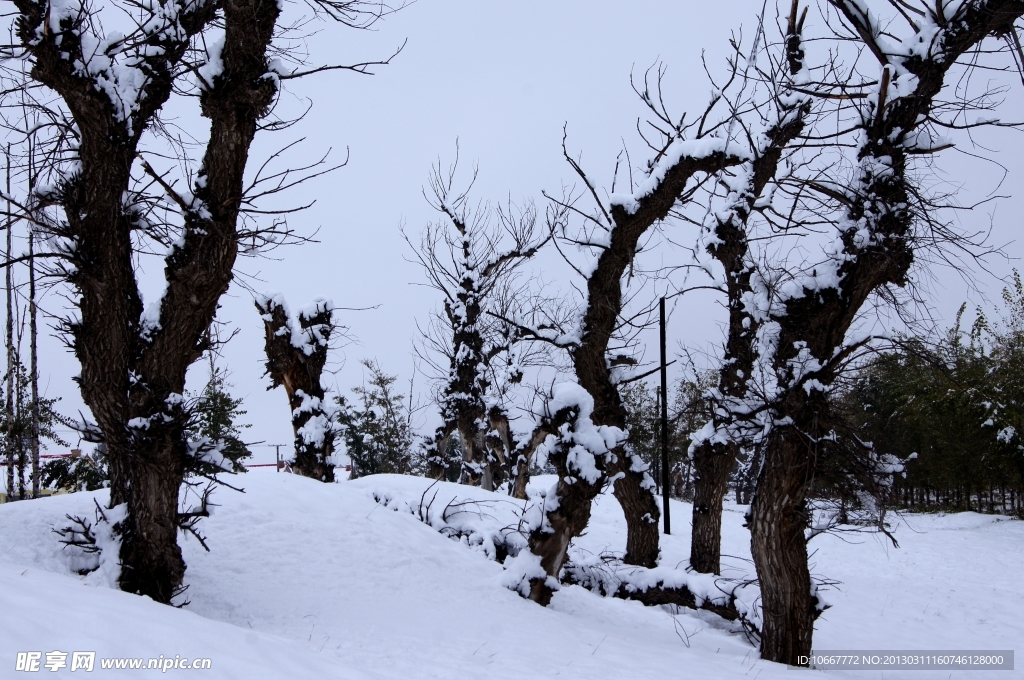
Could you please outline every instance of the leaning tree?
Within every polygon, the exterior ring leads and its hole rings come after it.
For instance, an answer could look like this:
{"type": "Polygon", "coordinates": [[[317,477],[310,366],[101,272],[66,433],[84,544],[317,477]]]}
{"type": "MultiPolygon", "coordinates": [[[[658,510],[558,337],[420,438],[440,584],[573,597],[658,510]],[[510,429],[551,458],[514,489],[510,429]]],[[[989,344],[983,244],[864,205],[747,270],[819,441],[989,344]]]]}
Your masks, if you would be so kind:
{"type": "MultiPolygon", "coordinates": [[[[183,432],[188,419],[183,394],[187,369],[211,344],[210,330],[220,299],[231,283],[238,251],[288,240],[287,225],[253,226],[254,200],[293,184],[295,173],[245,179],[250,147],[258,129],[287,127],[283,121],[268,120],[283,81],[317,70],[291,70],[280,41],[291,37],[281,23],[283,4],[273,0],[163,0],[117,3],[101,9],[88,2],[52,3],[46,0],[16,0],[15,25],[18,42],[7,53],[29,65],[21,90],[50,115],[58,150],[47,180],[37,185],[25,214],[36,215],[39,206],[56,208],[46,222],[56,271],[75,291],[76,313],[65,322],[70,343],[81,364],[80,387],[96,424],[85,428],[91,438],[105,442],[110,464],[112,506],[126,506],[120,531],[120,588],[169,603],[181,585],[185,567],[175,536],[182,522],[192,523],[198,510],[179,507],[179,490],[186,473],[204,464],[203,452],[190,447],[183,432]],[[160,116],[173,95],[195,96],[210,127],[196,168],[187,151],[160,116]],[[144,306],[139,281],[140,257],[156,246],[163,252],[164,293],[144,306]],[[188,181],[175,181],[173,169],[157,170],[159,149],[174,151],[188,181]]],[[[360,27],[380,15],[380,6],[358,1],[316,0],[307,4],[316,15],[360,27]]]]}
{"type": "Polygon", "coordinates": [[[995,41],[1003,40],[1017,52],[1016,23],[1024,11],[1020,0],[975,0],[959,3],[892,3],[899,17],[884,21],[862,0],[831,0],[825,11],[825,22],[833,27],[831,60],[791,88],[798,94],[833,106],[804,147],[811,161],[777,182],[791,193],[788,222],[803,240],[816,231],[822,237],[789,253],[814,253],[799,261],[774,252],[774,260],[752,270],[745,310],[757,328],[745,338],[756,378],[731,414],[734,421],[757,421],[762,427],[763,448],[749,520],[752,552],[762,594],[761,653],[767,659],[796,665],[811,652],[814,619],[822,607],[808,570],[809,494],[818,459],[837,437],[827,395],[852,354],[870,340],[870,334],[850,331],[870,296],[892,299],[893,289],[910,284],[915,252],[970,249],[970,239],[942,217],[945,209],[956,207],[948,196],[939,195],[926,181],[936,154],[954,144],[946,134],[997,123],[989,112],[997,103],[991,90],[974,91],[972,71],[993,66],[987,55],[1001,51],[995,41]],[[904,22],[909,29],[899,32],[896,22],[904,22]]]}
{"type": "Polygon", "coordinates": [[[759,105],[764,115],[739,117],[735,121],[753,141],[751,158],[727,173],[719,173],[716,184],[724,190],[723,206],[708,211],[705,229],[706,250],[723,268],[722,284],[728,316],[725,345],[716,386],[707,396],[713,418],[693,437],[691,452],[695,477],[691,537],[690,567],[700,572],[720,574],[722,508],[731,473],[739,457],[740,450],[759,434],[758,423],[747,418],[747,396],[752,387],[756,348],[749,340],[757,336],[759,319],[748,307],[756,265],[750,252],[750,223],[757,218],[779,221],[768,188],[776,189],[778,181],[790,173],[794,155],[807,141],[801,138],[812,112],[812,98],[799,90],[807,79],[802,34],[807,9],[799,10],[798,0],[793,0],[784,34],[784,59],[773,60],[771,51],[763,76],[749,72],[744,75],[766,87],[771,96],[759,105]]]}
{"type": "MultiPolygon", "coordinates": [[[[560,476],[542,518],[535,522],[529,538],[530,551],[540,562],[528,576],[530,598],[546,604],[566,558],[569,542],[587,527],[592,500],[610,482],[627,519],[626,563],[651,568],[658,564],[660,507],[654,495],[655,485],[642,460],[623,449],[627,414],[618,388],[622,382],[637,378],[636,359],[629,354],[637,326],[636,315],[624,314],[627,286],[642,239],[689,202],[705,181],[716,173],[749,160],[748,147],[735,139],[727,122],[733,114],[723,93],[738,81],[733,76],[724,87],[717,87],[706,109],[693,119],[669,117],[658,99],[647,87],[639,95],[654,115],[652,126],[660,137],[649,144],[654,155],[641,170],[643,176],[636,184],[629,169],[629,192],[613,192],[605,202],[582,167],[563,146],[564,157],[579,177],[595,207],[584,211],[579,194],[551,201],[580,218],[575,227],[566,222],[558,228],[561,253],[573,247],[592,254],[589,263],[570,264],[585,282],[583,307],[567,327],[549,328],[517,322],[527,336],[564,348],[570,356],[576,383],[557,386],[538,429],[546,438],[543,451],[560,476]]],[[[735,77],[738,62],[730,64],[735,77]]]]}

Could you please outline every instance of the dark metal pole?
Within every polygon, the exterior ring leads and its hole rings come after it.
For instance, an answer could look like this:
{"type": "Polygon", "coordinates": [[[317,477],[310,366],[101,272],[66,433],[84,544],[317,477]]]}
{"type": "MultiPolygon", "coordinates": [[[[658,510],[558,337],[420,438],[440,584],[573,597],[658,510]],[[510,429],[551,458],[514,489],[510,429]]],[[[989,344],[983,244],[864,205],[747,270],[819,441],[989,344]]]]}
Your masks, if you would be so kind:
{"type": "Polygon", "coordinates": [[[38,498],[40,494],[41,471],[40,466],[40,406],[38,390],[37,322],[36,285],[36,278],[34,264],[34,227],[29,224],[29,276],[30,334],[30,361],[31,397],[32,401],[30,437],[32,498],[38,498]]]}
{"type": "Polygon", "coordinates": [[[666,351],[666,323],[665,300],[663,296],[660,300],[660,329],[661,415],[662,472],[663,508],[664,532],[667,535],[671,534],[670,507],[670,478],[668,454],[667,364],[666,351]]]}

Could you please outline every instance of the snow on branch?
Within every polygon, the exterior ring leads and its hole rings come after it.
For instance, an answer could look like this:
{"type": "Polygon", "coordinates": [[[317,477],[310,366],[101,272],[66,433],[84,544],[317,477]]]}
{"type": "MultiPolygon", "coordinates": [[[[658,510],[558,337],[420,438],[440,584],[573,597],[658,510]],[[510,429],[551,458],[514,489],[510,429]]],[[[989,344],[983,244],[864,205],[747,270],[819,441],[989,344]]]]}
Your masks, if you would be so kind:
{"type": "Polygon", "coordinates": [[[639,184],[630,194],[614,193],[610,195],[610,205],[620,206],[630,215],[637,213],[645,199],[655,193],[665,180],[668,173],[685,162],[696,164],[707,159],[718,157],[724,161],[731,154],[729,165],[741,160],[747,160],[749,157],[744,150],[736,148],[736,143],[731,149],[727,139],[719,137],[706,137],[695,139],[676,139],[652,167],[646,179],[639,184]]]}

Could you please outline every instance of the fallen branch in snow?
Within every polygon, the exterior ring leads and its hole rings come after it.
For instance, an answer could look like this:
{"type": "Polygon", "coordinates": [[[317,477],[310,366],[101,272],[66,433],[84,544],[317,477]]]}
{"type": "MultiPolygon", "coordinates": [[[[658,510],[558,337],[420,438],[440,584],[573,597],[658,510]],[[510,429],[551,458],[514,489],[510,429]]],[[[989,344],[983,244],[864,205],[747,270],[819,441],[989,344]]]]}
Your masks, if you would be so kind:
{"type": "MultiPolygon", "coordinates": [[[[744,576],[742,568],[735,579],[667,567],[645,568],[626,564],[618,554],[595,555],[571,546],[557,579],[546,577],[539,558],[528,549],[529,530],[542,518],[555,496],[552,489],[534,496],[524,503],[502,498],[466,498],[465,487],[435,480],[414,492],[380,486],[370,493],[375,502],[395,512],[407,512],[443,535],[482,553],[487,558],[504,564],[504,585],[526,597],[540,579],[553,593],[562,586],[579,585],[601,596],[636,601],[648,606],[673,606],[709,612],[721,618],[731,632],[744,634],[753,646],[759,644],[762,624],[760,589],[756,580],[744,576]]],[[[828,606],[816,591],[813,599],[817,608],[815,617],[828,606]]],[[[815,585],[834,585],[820,582],[815,585]]]]}
{"type": "Polygon", "coordinates": [[[635,589],[626,584],[622,584],[614,594],[615,598],[638,601],[647,606],[672,605],[709,611],[727,620],[732,621],[740,620],[742,616],[736,608],[734,601],[730,601],[726,604],[719,604],[712,600],[700,600],[685,586],[676,587],[659,585],[642,590],[635,589]]]}
{"type": "Polygon", "coordinates": [[[401,498],[391,490],[378,490],[371,495],[376,502],[393,511],[406,511],[443,535],[484,553],[487,558],[503,564],[508,557],[517,555],[526,545],[527,539],[520,522],[523,510],[518,503],[501,499],[493,501],[466,499],[454,495],[442,507],[437,495],[444,490],[440,482],[436,481],[424,490],[418,502],[401,498]]]}
{"type": "MultiPolygon", "coordinates": [[[[733,632],[742,632],[753,646],[759,646],[763,624],[760,585],[756,578],[736,577],[729,578],[671,567],[645,568],[627,564],[617,555],[609,553],[596,555],[570,547],[569,557],[560,574],[560,585],[580,585],[602,596],[637,601],[647,606],[661,606],[670,605],[709,612],[737,625],[732,628],[733,632]]],[[[812,620],[816,620],[830,605],[823,596],[821,589],[838,585],[834,581],[814,579],[811,592],[812,620]]]]}
{"type": "Polygon", "coordinates": [[[647,606],[671,605],[710,612],[728,621],[741,623],[745,631],[759,635],[759,611],[753,604],[759,595],[754,581],[726,579],[703,574],[663,568],[647,569],[624,564],[617,558],[598,557],[581,563],[569,563],[563,569],[561,583],[568,585],[579,585],[600,595],[641,602],[647,606]]]}
{"type": "Polygon", "coordinates": [[[68,514],[64,515],[72,523],[60,529],[51,530],[61,536],[60,543],[64,544],[64,549],[70,547],[74,549],[71,558],[70,568],[79,575],[84,576],[98,569],[102,562],[101,558],[104,545],[109,543],[110,528],[117,522],[116,516],[113,522],[107,516],[100,504],[94,499],[96,517],[94,522],[90,523],[88,519],[81,516],[68,514]],[[98,537],[96,531],[101,523],[108,525],[104,534],[98,537]]]}

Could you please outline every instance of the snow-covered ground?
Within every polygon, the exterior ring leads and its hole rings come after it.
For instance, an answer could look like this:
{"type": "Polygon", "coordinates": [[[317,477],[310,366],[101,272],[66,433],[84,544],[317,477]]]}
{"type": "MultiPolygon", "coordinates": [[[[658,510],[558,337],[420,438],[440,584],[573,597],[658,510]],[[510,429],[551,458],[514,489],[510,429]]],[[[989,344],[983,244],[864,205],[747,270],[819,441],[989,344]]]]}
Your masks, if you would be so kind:
{"type": "MultiPolygon", "coordinates": [[[[201,524],[213,552],[206,553],[194,539],[183,539],[189,606],[176,610],[99,585],[102,577],[73,575],[51,528],[66,525],[65,513],[92,516],[92,492],[0,505],[0,678],[35,675],[14,672],[17,651],[96,651],[97,663],[89,677],[155,676],[159,671],[101,670],[99,658],[210,658],[212,667],[197,674],[209,678],[616,678],[793,678],[794,670],[762,661],[748,642],[711,615],[683,610],[681,614],[598,596],[579,587],[564,587],[545,610],[506,588],[503,566],[487,557],[486,539],[450,540],[405,509],[417,505],[427,483],[416,478],[383,476],[329,485],[271,470],[253,470],[240,479],[246,494],[221,490],[215,515],[201,524]]],[[[811,542],[813,574],[840,583],[824,593],[833,606],[817,623],[816,649],[1012,649],[1024,640],[1024,522],[968,513],[907,517],[898,528],[899,550],[871,535],[822,536],[811,542]]],[[[625,525],[614,497],[601,496],[595,506],[590,528],[576,548],[596,554],[623,549],[625,525]]],[[[487,501],[490,506],[465,506],[495,519],[468,525],[500,527],[504,514],[515,510],[509,499],[454,485],[437,485],[434,512],[454,498],[487,501]]],[[[742,526],[742,507],[728,506],[724,524],[724,551],[733,574],[750,573],[748,534],[742,526]]],[[[690,506],[674,502],[672,512],[678,535],[663,537],[663,565],[686,565],[690,506]]],[[[843,678],[949,678],[959,673],[920,671],[831,671],[843,678]]],[[[1024,677],[1023,671],[996,671],[992,678],[1024,677]]],[[[54,674],[44,669],[46,676],[77,677],[67,667],[54,674]]]]}

